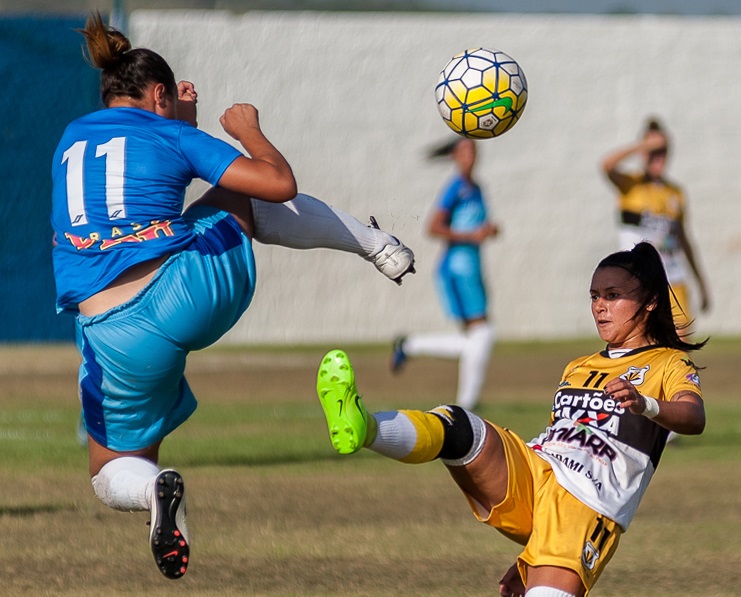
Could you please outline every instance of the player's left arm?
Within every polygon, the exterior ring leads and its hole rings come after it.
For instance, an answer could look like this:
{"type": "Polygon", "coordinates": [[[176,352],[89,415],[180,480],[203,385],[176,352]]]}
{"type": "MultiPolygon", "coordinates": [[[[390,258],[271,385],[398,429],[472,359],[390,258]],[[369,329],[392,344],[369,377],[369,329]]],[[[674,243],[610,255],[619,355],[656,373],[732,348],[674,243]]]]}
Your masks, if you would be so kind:
{"type": "Polygon", "coordinates": [[[677,221],[677,233],[679,242],[697,282],[701,298],[701,309],[704,313],[709,309],[710,305],[709,295],[707,289],[703,276],[697,263],[693,247],[687,235],[683,216],[677,221]]]}
{"type": "Polygon", "coordinates": [[[226,133],[240,142],[250,157],[239,156],[227,167],[218,182],[221,187],[268,202],[285,202],[295,197],[297,190],[296,182],[290,165],[282,154],[265,136],[260,126],[257,108],[251,104],[241,103],[228,108],[220,118],[220,122],[226,133]]]}
{"type": "Polygon", "coordinates": [[[432,215],[429,222],[427,230],[430,236],[443,239],[448,242],[469,243],[467,244],[481,245],[487,238],[498,236],[499,230],[497,225],[488,221],[477,228],[470,231],[463,232],[455,231],[450,227],[450,213],[444,209],[438,208],[432,215]]]}
{"type": "Polygon", "coordinates": [[[506,571],[499,583],[499,593],[500,597],[520,597],[525,594],[526,590],[518,569],[516,562],[506,571]]]}
{"type": "MultiPolygon", "coordinates": [[[[689,389],[682,389],[672,395],[670,401],[662,400],[658,401],[658,413],[651,419],[668,430],[681,434],[692,435],[702,434],[706,420],[703,400],[699,394],[689,389]]],[[[636,415],[644,415],[650,406],[647,400],[631,382],[620,378],[616,378],[605,384],[605,394],[617,402],[620,406],[636,415]]]]}

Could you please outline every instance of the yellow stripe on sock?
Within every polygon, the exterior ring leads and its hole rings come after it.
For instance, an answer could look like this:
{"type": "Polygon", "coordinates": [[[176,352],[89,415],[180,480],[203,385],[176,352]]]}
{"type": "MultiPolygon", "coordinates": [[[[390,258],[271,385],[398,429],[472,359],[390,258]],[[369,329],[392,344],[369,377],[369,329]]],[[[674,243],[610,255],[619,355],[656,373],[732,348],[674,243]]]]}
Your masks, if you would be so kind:
{"type": "Polygon", "coordinates": [[[400,460],[405,463],[416,464],[429,462],[435,459],[441,451],[444,440],[444,429],[443,424],[439,417],[429,413],[416,410],[401,410],[400,412],[407,416],[412,423],[417,433],[417,437],[415,445],[411,453],[400,460]]]}

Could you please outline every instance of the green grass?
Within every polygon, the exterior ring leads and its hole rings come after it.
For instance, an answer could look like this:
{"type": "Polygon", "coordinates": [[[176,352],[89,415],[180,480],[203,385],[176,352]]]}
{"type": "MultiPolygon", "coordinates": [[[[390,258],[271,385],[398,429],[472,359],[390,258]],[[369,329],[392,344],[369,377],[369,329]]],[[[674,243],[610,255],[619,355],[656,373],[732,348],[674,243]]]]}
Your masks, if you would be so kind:
{"type": "MultiPolygon", "coordinates": [[[[169,595],[175,590],[185,595],[426,595],[496,595],[497,580],[519,549],[490,528],[475,523],[460,492],[440,464],[401,465],[368,452],[342,458],[332,451],[314,389],[314,373],[325,347],[213,349],[192,355],[187,376],[201,404],[193,417],[162,444],[161,463],[181,470],[188,486],[189,524],[193,537],[193,562],[187,576],[176,584],[159,576],[148,552],[146,514],[111,512],[96,500],[89,486],[85,449],[76,444],[76,357],[72,347],[10,347],[0,348],[0,530],[1,595],[169,595]]],[[[656,595],[735,596],[741,583],[741,477],[741,401],[737,400],[736,376],[741,340],[715,338],[696,360],[707,368],[702,373],[708,424],[703,436],[682,438],[668,447],[655,478],[620,549],[593,592],[593,596],[656,595]]],[[[504,343],[496,347],[480,413],[529,439],[541,431],[548,420],[551,397],[566,361],[600,347],[587,340],[555,343],[504,343]]],[[[360,388],[370,409],[427,408],[453,399],[456,363],[430,360],[411,363],[399,377],[388,374],[386,347],[349,346],[360,388]]]]}

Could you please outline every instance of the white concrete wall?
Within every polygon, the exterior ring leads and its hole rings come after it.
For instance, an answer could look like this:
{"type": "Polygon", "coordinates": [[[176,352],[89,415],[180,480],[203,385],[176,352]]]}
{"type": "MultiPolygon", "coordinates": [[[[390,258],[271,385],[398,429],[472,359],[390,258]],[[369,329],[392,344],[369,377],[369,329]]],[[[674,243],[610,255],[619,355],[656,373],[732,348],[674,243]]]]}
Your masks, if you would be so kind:
{"type": "Polygon", "coordinates": [[[670,175],[685,186],[690,202],[689,229],[708,279],[714,303],[711,313],[697,317],[702,333],[741,334],[741,310],[737,306],[741,284],[740,117],[741,18],[718,18],[312,13],[253,12],[241,16],[222,12],[137,11],[129,19],[133,43],[162,52],[180,78],[193,80],[199,89],[200,127],[223,138],[217,117],[233,102],[248,101],[258,106],[264,130],[292,163],[301,189],[365,220],[371,214],[416,250],[419,272],[398,288],[357,257],[325,251],[301,252],[257,246],[261,282],[251,309],[225,341],[252,343],[386,341],[397,333],[438,329],[452,326],[443,318],[433,288],[432,273],[440,246],[425,237],[422,229],[439,189],[451,172],[449,165],[425,161],[424,150],[449,136],[437,113],[432,91],[440,70],[452,55],[468,47],[499,48],[519,60],[529,81],[530,100],[521,122],[501,138],[482,142],[479,175],[504,234],[485,251],[495,319],[501,338],[553,338],[593,335],[587,292],[591,273],[598,260],[616,248],[615,196],[597,167],[605,152],[637,137],[647,116],[660,115],[674,136],[670,175]]]}

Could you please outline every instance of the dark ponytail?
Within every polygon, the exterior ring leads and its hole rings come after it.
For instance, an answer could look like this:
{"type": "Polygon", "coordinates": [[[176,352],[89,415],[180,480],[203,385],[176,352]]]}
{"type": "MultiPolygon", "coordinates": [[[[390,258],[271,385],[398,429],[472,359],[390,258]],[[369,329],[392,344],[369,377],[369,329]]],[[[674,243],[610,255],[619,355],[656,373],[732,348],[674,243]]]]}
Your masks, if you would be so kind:
{"type": "Polygon", "coordinates": [[[643,296],[643,300],[638,312],[655,303],[655,308],[649,310],[646,325],[646,335],[654,345],[687,351],[698,350],[707,343],[707,339],[697,343],[688,343],[680,337],[672,315],[671,290],[661,258],[654,246],[646,242],[640,242],[630,251],[620,251],[607,256],[598,264],[597,269],[608,267],[618,267],[624,269],[639,281],[643,296]]]}
{"type": "Polygon", "coordinates": [[[428,159],[436,159],[450,156],[453,152],[458,144],[466,139],[462,138],[454,138],[450,140],[435,146],[428,151],[427,155],[428,159]]]}
{"type": "Polygon", "coordinates": [[[168,94],[177,97],[177,85],[173,72],[165,60],[159,54],[147,49],[133,49],[130,42],[123,33],[104,24],[101,16],[96,10],[88,18],[84,29],[80,30],[86,41],[88,63],[101,70],[101,99],[107,107],[114,98],[123,97],[139,100],[144,97],[144,91],[149,85],[159,83],[164,84],[168,94]]]}

